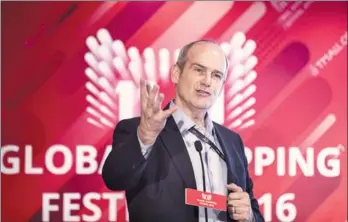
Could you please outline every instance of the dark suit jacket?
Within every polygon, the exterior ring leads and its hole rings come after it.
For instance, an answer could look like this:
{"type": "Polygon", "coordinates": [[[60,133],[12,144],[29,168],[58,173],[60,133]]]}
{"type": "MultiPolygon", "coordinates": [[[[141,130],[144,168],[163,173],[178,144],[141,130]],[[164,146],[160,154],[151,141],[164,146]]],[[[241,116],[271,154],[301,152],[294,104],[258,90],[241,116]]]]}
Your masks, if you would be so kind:
{"type": "MultiPolygon", "coordinates": [[[[102,173],[103,179],[107,187],[112,190],[126,190],[126,195],[130,222],[198,222],[198,207],[185,205],[185,188],[191,188],[196,189],[195,179],[192,165],[183,139],[173,118],[170,116],[167,120],[165,127],[162,131],[157,139],[151,152],[147,159],[143,157],[137,135],[137,128],[140,121],[140,117],[120,121],[116,126],[113,137],[112,151],[107,158],[102,173]]],[[[249,176],[247,168],[247,162],[242,141],[239,135],[218,124],[214,123],[215,129],[224,152],[227,158],[228,172],[228,183],[234,182],[250,195],[253,212],[257,222],[264,221],[259,209],[258,203],[253,194],[253,183],[249,176]]],[[[228,221],[234,221],[229,218],[228,221]]]]}

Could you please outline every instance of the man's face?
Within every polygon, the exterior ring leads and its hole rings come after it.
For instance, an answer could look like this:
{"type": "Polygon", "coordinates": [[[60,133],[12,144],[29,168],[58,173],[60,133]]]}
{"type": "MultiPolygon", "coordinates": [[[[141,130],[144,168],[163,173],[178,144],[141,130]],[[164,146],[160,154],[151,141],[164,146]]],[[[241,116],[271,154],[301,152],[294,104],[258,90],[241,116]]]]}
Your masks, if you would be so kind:
{"type": "Polygon", "coordinates": [[[176,84],[177,90],[177,94],[189,107],[208,110],[213,104],[221,92],[226,73],[226,65],[225,56],[220,47],[212,43],[201,42],[196,44],[189,50],[186,63],[181,73],[180,68],[175,67],[172,73],[172,81],[176,84]]]}

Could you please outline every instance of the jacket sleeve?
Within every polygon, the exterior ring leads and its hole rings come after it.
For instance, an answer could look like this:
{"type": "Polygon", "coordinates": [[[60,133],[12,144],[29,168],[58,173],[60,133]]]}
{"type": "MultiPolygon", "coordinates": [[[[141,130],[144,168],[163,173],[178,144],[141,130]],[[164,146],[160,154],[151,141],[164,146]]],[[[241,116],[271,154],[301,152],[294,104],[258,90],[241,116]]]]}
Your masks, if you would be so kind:
{"type": "Polygon", "coordinates": [[[244,166],[246,170],[246,190],[248,193],[250,198],[252,210],[253,210],[254,220],[252,221],[259,222],[263,222],[265,221],[263,216],[260,211],[258,202],[256,198],[254,197],[253,188],[253,182],[249,175],[248,165],[243,142],[240,136],[239,136],[240,146],[242,149],[242,154],[244,166]]]}
{"type": "Polygon", "coordinates": [[[150,157],[145,159],[141,149],[137,135],[137,127],[139,123],[134,119],[129,120],[121,120],[117,125],[114,131],[113,136],[112,149],[105,161],[102,171],[102,177],[105,184],[110,190],[124,190],[126,191],[134,188],[139,182],[141,178],[146,167],[146,163],[150,157]]]}

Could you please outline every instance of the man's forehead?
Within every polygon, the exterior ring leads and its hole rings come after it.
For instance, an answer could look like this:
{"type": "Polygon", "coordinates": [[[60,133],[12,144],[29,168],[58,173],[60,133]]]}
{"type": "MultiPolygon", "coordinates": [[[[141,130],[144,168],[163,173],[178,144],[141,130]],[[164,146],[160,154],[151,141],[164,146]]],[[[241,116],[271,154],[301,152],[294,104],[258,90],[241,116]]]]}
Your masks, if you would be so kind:
{"type": "Polygon", "coordinates": [[[220,61],[216,61],[208,60],[203,58],[195,57],[191,59],[190,58],[187,60],[191,66],[194,65],[195,65],[210,69],[210,70],[214,70],[218,71],[222,73],[226,73],[226,64],[224,60],[220,61]]]}
{"type": "Polygon", "coordinates": [[[222,72],[226,72],[226,58],[224,53],[220,47],[215,44],[211,43],[207,43],[203,42],[204,43],[197,43],[197,45],[193,46],[189,52],[188,53],[188,61],[189,59],[191,63],[196,63],[206,67],[212,69],[218,70],[222,72]]]}
{"type": "Polygon", "coordinates": [[[225,73],[225,72],[224,68],[220,66],[221,67],[215,67],[211,66],[211,64],[203,62],[201,62],[189,61],[192,67],[193,66],[198,66],[204,68],[205,68],[223,73],[225,73]]]}

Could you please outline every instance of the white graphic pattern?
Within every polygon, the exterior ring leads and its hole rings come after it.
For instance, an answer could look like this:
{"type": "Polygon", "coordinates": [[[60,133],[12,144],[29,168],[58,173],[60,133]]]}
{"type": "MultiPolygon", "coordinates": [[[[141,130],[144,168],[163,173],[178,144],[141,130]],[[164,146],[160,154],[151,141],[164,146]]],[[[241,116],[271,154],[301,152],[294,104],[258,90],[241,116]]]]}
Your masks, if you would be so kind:
{"type": "MultiPolygon", "coordinates": [[[[85,60],[89,67],[84,71],[89,80],[85,86],[88,92],[86,99],[89,104],[86,109],[89,115],[87,119],[88,123],[101,128],[114,128],[118,121],[125,118],[129,118],[139,115],[139,86],[140,77],[156,83],[163,87],[169,85],[170,66],[175,63],[179,53],[179,48],[171,53],[165,48],[155,51],[151,48],[146,48],[141,54],[136,47],[131,47],[127,48],[121,40],[113,40],[109,32],[105,29],[101,29],[97,33],[96,37],[91,36],[86,39],[86,44],[90,51],[85,54],[85,60]]],[[[246,40],[244,33],[236,33],[228,44],[227,42],[221,44],[222,49],[224,50],[229,59],[229,72],[225,86],[225,91],[221,101],[214,105],[213,118],[220,119],[219,123],[224,124],[231,129],[240,129],[247,128],[255,123],[253,118],[256,111],[252,108],[256,101],[254,94],[257,88],[253,83],[257,76],[256,72],[253,69],[257,63],[257,59],[253,54],[257,45],[251,40],[246,40]]]]}
{"type": "Polygon", "coordinates": [[[225,89],[225,112],[229,114],[225,116],[225,123],[228,128],[233,129],[240,129],[247,128],[255,124],[255,120],[253,118],[256,112],[253,108],[253,106],[256,102],[254,95],[256,91],[256,86],[253,82],[257,79],[257,74],[254,69],[258,61],[256,56],[253,55],[256,48],[256,43],[252,40],[246,40],[246,36],[240,32],[234,35],[229,43],[224,43],[221,45],[228,57],[230,62],[230,67],[225,89]]]}

